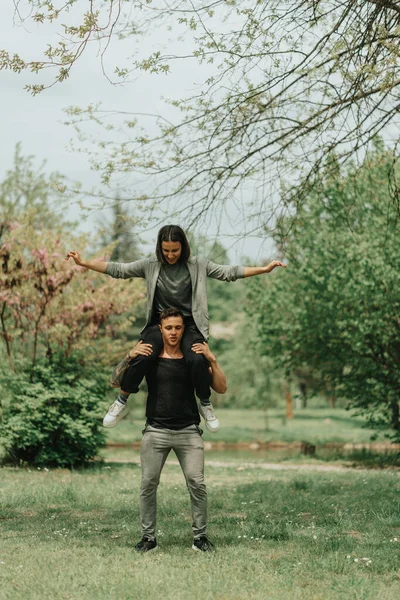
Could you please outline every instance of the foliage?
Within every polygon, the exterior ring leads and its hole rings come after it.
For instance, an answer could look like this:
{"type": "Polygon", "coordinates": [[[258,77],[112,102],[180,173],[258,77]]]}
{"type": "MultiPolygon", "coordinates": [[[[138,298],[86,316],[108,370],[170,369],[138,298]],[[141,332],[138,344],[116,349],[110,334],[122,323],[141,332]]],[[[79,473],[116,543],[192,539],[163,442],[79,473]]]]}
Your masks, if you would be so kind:
{"type": "Polygon", "coordinates": [[[134,229],[135,220],[130,213],[129,209],[125,207],[121,199],[118,195],[111,207],[112,211],[111,220],[102,221],[100,225],[100,231],[101,245],[103,248],[110,245],[114,245],[109,261],[122,262],[131,262],[141,258],[137,241],[138,236],[134,229]]]}
{"type": "MultiPolygon", "coordinates": [[[[344,161],[369,143],[377,133],[390,130],[398,121],[400,7],[392,0],[292,0],[286,1],[218,0],[214,2],[177,0],[154,3],[137,0],[107,0],[102,3],[54,0],[19,0],[15,17],[18,22],[50,23],[63,40],[56,44],[48,43],[43,56],[24,58],[5,49],[0,54],[0,66],[17,72],[32,71],[42,74],[51,67],[55,74],[54,83],[65,81],[73,66],[93,43],[98,43],[101,66],[105,70],[104,56],[112,39],[129,38],[129,48],[135,47],[134,58],[115,66],[115,72],[106,74],[114,83],[135,80],[139,71],[166,76],[180,60],[188,62],[196,80],[196,92],[189,98],[171,98],[172,109],[159,120],[156,134],[152,125],[144,126],[143,115],[115,113],[114,107],[70,108],[70,119],[87,139],[92,136],[94,122],[105,128],[93,150],[93,166],[102,172],[104,184],[120,174],[143,173],[145,182],[131,195],[145,210],[156,207],[168,214],[180,214],[187,224],[222,225],[233,208],[242,222],[243,230],[262,235],[267,227],[273,226],[276,204],[282,200],[293,201],[286,184],[302,181],[295,200],[298,204],[328,154],[334,150],[340,161],[344,161]],[[112,129],[122,130],[123,142],[115,141],[112,129]],[[167,43],[160,30],[170,36],[167,43]],[[31,9],[28,18],[22,7],[31,9]]],[[[44,82],[26,86],[34,95],[45,88],[44,82]]]]}
{"type": "Polygon", "coordinates": [[[22,214],[28,216],[33,227],[46,227],[50,229],[56,229],[62,226],[72,230],[76,224],[67,222],[63,214],[67,207],[64,193],[66,188],[64,179],[60,173],[55,172],[48,175],[44,172],[45,163],[39,166],[35,165],[34,157],[23,155],[21,145],[17,144],[14,154],[14,161],[12,169],[8,170],[0,185],[0,243],[9,230],[20,220],[22,214]]]}
{"type": "MultiPolygon", "coordinates": [[[[99,252],[104,252],[104,248],[111,248],[109,260],[117,262],[131,262],[142,258],[139,248],[140,237],[135,228],[136,221],[126,203],[117,195],[114,202],[111,207],[111,218],[99,223],[100,234],[99,245],[99,252]]],[[[140,333],[146,322],[146,305],[144,301],[140,301],[130,305],[129,329],[123,326],[127,319],[127,313],[114,314],[110,315],[109,325],[115,332],[115,336],[118,337],[124,332],[123,337],[127,343],[134,341],[139,337],[140,333]]],[[[125,281],[124,286],[128,286],[132,283],[132,279],[131,282],[125,281]]]]}
{"type": "Polygon", "coordinates": [[[349,405],[367,416],[370,426],[392,428],[392,439],[400,439],[399,400],[400,379],[399,368],[400,352],[399,333],[400,288],[397,283],[400,264],[398,215],[394,206],[383,201],[388,197],[388,176],[394,159],[390,152],[379,151],[366,157],[362,171],[353,168],[341,173],[333,160],[319,186],[312,189],[293,226],[287,235],[287,225],[282,219],[276,242],[285,248],[289,267],[279,276],[253,282],[249,307],[258,324],[259,341],[263,352],[269,356],[279,356],[289,374],[294,369],[307,366],[323,375],[326,382],[349,400],[349,405]]]}
{"type": "Polygon", "coordinates": [[[108,323],[110,315],[126,313],[143,297],[140,284],[134,283],[130,285],[93,272],[84,274],[84,269],[63,259],[73,243],[83,249],[87,243],[85,239],[68,235],[68,248],[62,238],[62,233],[45,229],[37,230],[29,222],[14,225],[6,237],[0,251],[0,257],[2,265],[0,299],[1,334],[7,350],[7,355],[12,363],[15,352],[22,351],[31,357],[31,370],[33,370],[39,351],[51,357],[56,348],[62,348],[67,355],[75,348],[83,350],[100,362],[108,362],[122,353],[120,341],[110,354],[109,341],[117,336],[117,331],[123,335],[130,326],[129,318],[112,325],[108,323]]]}
{"type": "MultiPolygon", "coordinates": [[[[32,463],[65,466],[81,464],[94,457],[103,440],[103,434],[99,430],[99,400],[103,399],[107,388],[108,372],[126,350],[126,343],[135,318],[133,311],[144,299],[141,282],[122,282],[84,269],[64,260],[68,250],[76,248],[85,253],[93,239],[74,233],[73,225],[55,212],[55,200],[61,199],[49,178],[41,171],[34,171],[32,157],[23,157],[17,147],[14,167],[0,185],[0,329],[2,368],[4,373],[0,405],[4,405],[3,443],[12,458],[32,463]],[[89,371],[87,364],[95,364],[95,370],[89,371]]],[[[118,243],[116,239],[101,251],[110,254],[118,243]]]]}
{"type": "Polygon", "coordinates": [[[60,467],[75,467],[81,465],[94,458],[104,444],[105,436],[101,423],[101,416],[104,409],[101,405],[108,385],[107,377],[99,373],[95,367],[88,369],[78,354],[66,357],[61,353],[52,356],[52,361],[43,358],[35,367],[33,384],[31,380],[29,366],[17,374],[3,371],[0,388],[3,395],[9,395],[9,400],[4,407],[0,441],[10,459],[17,462],[26,462],[35,466],[60,467]]]}
{"type": "Polygon", "coordinates": [[[224,407],[247,408],[257,408],[265,411],[282,403],[283,396],[283,389],[282,384],[283,374],[272,358],[261,354],[256,342],[257,336],[255,327],[249,318],[244,318],[243,313],[236,311],[233,321],[235,326],[234,333],[231,339],[225,343],[221,355],[216,352],[228,380],[228,391],[222,399],[224,407]]]}

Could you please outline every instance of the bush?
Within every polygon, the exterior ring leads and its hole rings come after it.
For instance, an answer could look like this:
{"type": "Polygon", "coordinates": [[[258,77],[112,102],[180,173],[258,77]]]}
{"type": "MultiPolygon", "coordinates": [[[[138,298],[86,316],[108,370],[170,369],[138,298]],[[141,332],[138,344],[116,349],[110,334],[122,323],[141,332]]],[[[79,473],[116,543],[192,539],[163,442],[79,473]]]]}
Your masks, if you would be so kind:
{"type": "Polygon", "coordinates": [[[40,362],[35,368],[33,384],[29,379],[30,374],[26,371],[17,375],[13,374],[3,375],[2,384],[10,393],[10,400],[3,409],[3,420],[0,441],[6,452],[7,457],[17,463],[26,462],[34,466],[73,467],[83,465],[95,457],[100,447],[104,446],[105,438],[101,423],[103,408],[102,404],[107,390],[107,376],[101,376],[93,369],[86,368],[78,355],[66,358],[61,355],[53,358],[51,362],[47,359],[40,362]]]}

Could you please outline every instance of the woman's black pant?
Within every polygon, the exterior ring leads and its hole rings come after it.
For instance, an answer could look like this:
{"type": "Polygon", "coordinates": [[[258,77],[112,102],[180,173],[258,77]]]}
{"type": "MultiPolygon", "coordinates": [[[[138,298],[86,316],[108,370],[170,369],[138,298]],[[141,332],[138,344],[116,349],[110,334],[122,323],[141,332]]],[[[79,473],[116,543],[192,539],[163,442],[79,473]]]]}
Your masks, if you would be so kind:
{"type": "MultiPolygon", "coordinates": [[[[197,354],[192,351],[192,345],[196,343],[201,343],[205,341],[204,337],[199,331],[193,321],[185,324],[185,330],[181,340],[181,349],[187,365],[189,369],[196,394],[200,400],[208,400],[211,394],[209,385],[210,383],[209,364],[207,359],[201,354],[197,354]]],[[[137,392],[140,384],[152,365],[157,359],[163,348],[163,342],[158,323],[147,327],[141,334],[140,339],[144,342],[152,345],[152,354],[148,356],[138,356],[132,362],[121,383],[121,389],[126,392],[133,393],[137,392]]]]}

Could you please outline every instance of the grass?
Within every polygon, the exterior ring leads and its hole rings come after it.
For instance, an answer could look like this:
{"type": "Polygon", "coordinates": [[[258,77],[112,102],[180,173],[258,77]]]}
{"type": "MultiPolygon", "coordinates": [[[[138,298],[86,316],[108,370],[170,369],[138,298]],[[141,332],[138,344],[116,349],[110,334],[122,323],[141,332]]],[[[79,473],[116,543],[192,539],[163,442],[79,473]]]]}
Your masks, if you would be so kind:
{"type": "MultiPolygon", "coordinates": [[[[217,450],[206,450],[205,455],[206,460],[209,464],[217,462],[239,467],[247,463],[258,464],[273,463],[280,464],[284,467],[288,465],[331,465],[341,467],[368,468],[375,469],[400,468],[400,454],[396,452],[385,453],[381,452],[373,452],[366,450],[343,451],[337,450],[319,450],[312,456],[302,454],[299,449],[257,450],[245,450],[240,448],[236,450],[229,449],[217,450]]],[[[128,447],[116,447],[102,449],[99,453],[99,457],[107,462],[122,463],[139,462],[139,450],[128,447]]]]}
{"type": "Polygon", "coordinates": [[[269,599],[346,600],[391,600],[399,597],[400,577],[397,547],[400,543],[400,477],[395,471],[315,472],[271,471],[238,467],[206,468],[210,510],[209,533],[217,548],[215,555],[199,555],[190,550],[191,533],[188,497],[180,468],[166,463],[159,491],[158,535],[160,552],[143,556],[135,554],[133,547],[140,537],[138,505],[140,470],[135,464],[94,465],[92,469],[73,472],[64,470],[46,471],[5,468],[1,469],[0,552],[0,587],[2,600],[38,599],[107,600],[162,598],[166,600],[206,599],[225,600],[269,599]]]}
{"type": "MultiPolygon", "coordinates": [[[[236,409],[225,409],[221,408],[216,411],[221,423],[221,430],[216,434],[204,433],[204,439],[211,441],[240,442],[269,441],[283,441],[287,442],[306,441],[317,445],[332,442],[340,442],[369,443],[373,430],[363,428],[365,421],[359,417],[352,417],[350,412],[343,409],[319,408],[313,408],[296,411],[294,419],[290,420],[285,419],[283,409],[269,409],[268,414],[268,428],[266,432],[264,414],[262,410],[236,409]]],[[[108,430],[108,441],[127,443],[140,440],[145,419],[144,410],[135,408],[124,421],[115,428],[108,430]]],[[[383,433],[378,439],[383,440],[383,433]]]]}

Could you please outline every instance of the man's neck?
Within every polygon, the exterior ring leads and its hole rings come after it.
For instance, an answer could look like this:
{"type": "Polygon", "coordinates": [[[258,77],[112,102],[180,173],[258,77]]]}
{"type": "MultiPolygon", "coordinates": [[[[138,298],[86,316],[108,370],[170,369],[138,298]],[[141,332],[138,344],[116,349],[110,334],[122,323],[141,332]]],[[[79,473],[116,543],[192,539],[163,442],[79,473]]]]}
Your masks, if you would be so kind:
{"type": "Polygon", "coordinates": [[[183,354],[180,345],[176,346],[171,346],[166,343],[164,343],[163,349],[160,355],[158,356],[161,358],[165,358],[178,359],[183,357],[183,354]]]}

